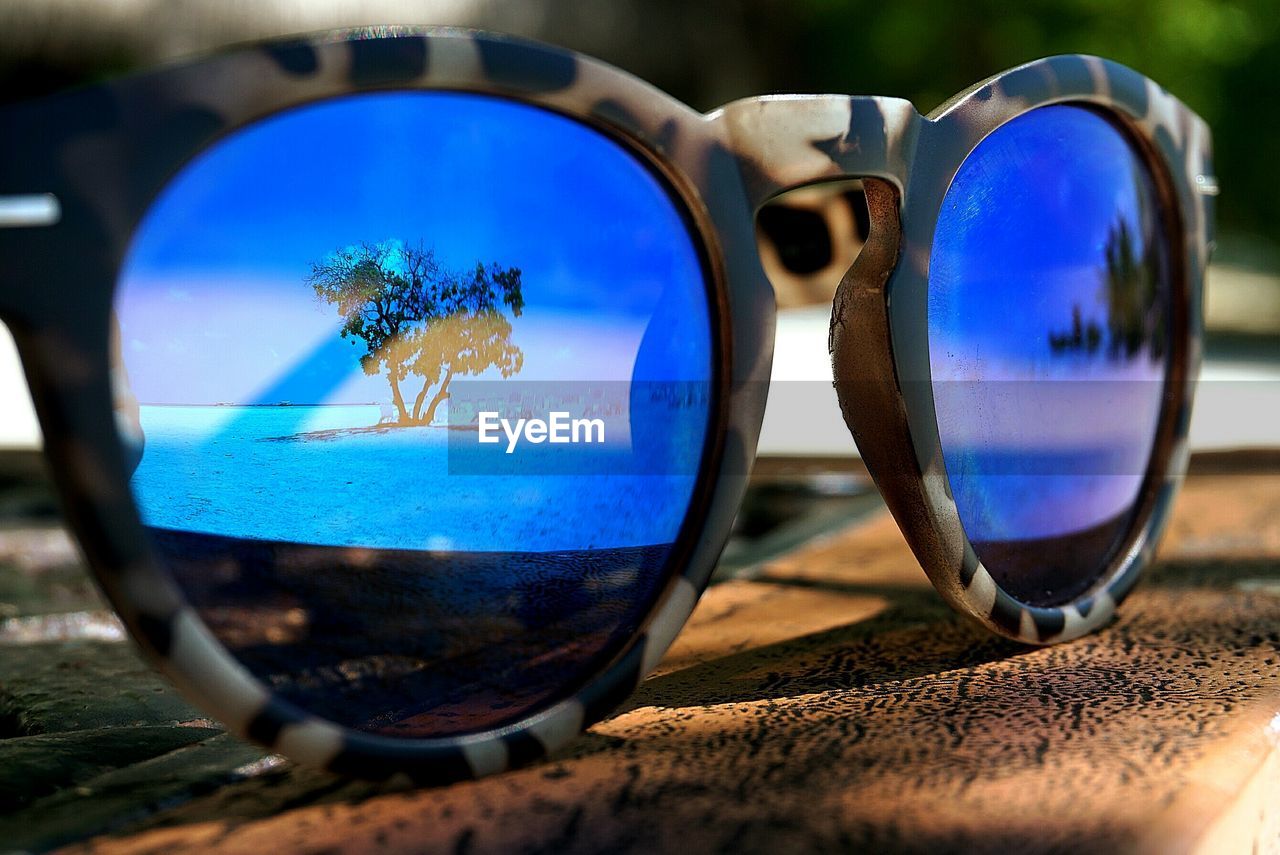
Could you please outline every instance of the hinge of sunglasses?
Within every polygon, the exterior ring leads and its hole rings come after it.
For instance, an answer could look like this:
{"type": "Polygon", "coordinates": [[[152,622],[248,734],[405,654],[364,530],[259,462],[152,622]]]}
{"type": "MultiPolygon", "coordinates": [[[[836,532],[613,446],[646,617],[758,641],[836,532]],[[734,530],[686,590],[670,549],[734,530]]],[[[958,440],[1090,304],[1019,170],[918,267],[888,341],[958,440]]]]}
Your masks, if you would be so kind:
{"type": "Polygon", "coordinates": [[[57,197],[50,193],[37,194],[0,196],[0,229],[7,228],[44,227],[56,225],[60,221],[62,214],[61,204],[57,197]]]}
{"type": "Polygon", "coordinates": [[[1216,177],[1209,175],[1199,174],[1195,176],[1195,184],[1198,191],[1201,195],[1216,196],[1219,194],[1219,186],[1216,177]]]}

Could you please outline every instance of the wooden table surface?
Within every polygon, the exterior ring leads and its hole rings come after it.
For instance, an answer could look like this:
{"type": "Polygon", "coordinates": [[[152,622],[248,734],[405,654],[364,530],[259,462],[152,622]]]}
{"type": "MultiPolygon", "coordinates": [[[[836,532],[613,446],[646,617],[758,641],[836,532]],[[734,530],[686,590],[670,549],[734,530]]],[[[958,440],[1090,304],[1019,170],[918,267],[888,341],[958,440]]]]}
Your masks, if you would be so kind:
{"type": "Polygon", "coordinates": [[[1280,472],[1273,458],[1197,460],[1158,560],[1108,629],[1085,640],[1045,649],[1028,649],[990,637],[954,616],[935,595],[883,510],[807,542],[709,590],[664,662],[622,709],[550,761],[485,780],[432,789],[348,781],[299,768],[232,739],[185,704],[139,660],[95,595],[57,524],[8,524],[0,537],[0,729],[0,852],[58,848],[114,853],[212,849],[227,852],[493,851],[792,851],[874,848],[907,851],[1268,851],[1280,849],[1280,472]]]}

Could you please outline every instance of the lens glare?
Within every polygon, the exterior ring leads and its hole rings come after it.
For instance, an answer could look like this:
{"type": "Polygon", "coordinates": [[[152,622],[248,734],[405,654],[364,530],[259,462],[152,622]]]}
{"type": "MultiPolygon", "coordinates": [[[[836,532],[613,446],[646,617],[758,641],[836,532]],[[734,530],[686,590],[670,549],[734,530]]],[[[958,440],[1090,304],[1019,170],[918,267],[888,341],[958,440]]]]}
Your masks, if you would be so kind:
{"type": "Polygon", "coordinates": [[[1060,105],[1033,110],[993,131],[965,160],[945,197],[937,223],[929,270],[929,341],[932,384],[944,462],[961,520],[980,560],[1002,587],[1034,606],[1060,604],[1080,596],[1095,581],[1133,525],[1136,500],[1153,452],[1169,349],[1170,265],[1157,194],[1148,168],[1125,132],[1100,114],[1082,106],[1060,105]]]}
{"type": "Polygon", "coordinates": [[[210,629],[241,663],[285,698],[340,724],[384,734],[420,737],[475,731],[516,720],[574,690],[633,634],[667,579],[668,560],[694,491],[710,414],[711,325],[699,251],[667,188],[625,148],[582,124],[536,108],[485,96],[450,93],[394,92],[349,96],[283,113],[232,135],[202,154],[173,179],[140,223],[123,269],[116,298],[117,401],[122,440],[138,460],[131,487],[157,551],[210,629]]]}

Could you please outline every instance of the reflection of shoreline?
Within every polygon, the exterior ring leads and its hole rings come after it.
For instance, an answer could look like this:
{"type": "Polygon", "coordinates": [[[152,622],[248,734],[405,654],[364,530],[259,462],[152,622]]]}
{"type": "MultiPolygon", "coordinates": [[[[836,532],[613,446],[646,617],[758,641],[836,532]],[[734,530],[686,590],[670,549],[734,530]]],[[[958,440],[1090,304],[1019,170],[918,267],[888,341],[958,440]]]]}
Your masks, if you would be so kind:
{"type": "Polygon", "coordinates": [[[381,434],[395,431],[412,429],[469,431],[474,433],[478,431],[478,426],[474,424],[457,425],[441,424],[380,424],[376,425],[306,431],[293,434],[259,438],[255,441],[264,442],[330,441],[349,436],[368,434],[381,434]]]}
{"type": "Polygon", "coordinates": [[[149,524],[255,537],[412,549],[426,543],[426,531],[439,533],[434,545],[454,549],[501,549],[515,542],[528,549],[576,549],[603,543],[622,545],[664,542],[680,527],[697,457],[692,452],[668,458],[632,454],[627,431],[606,427],[607,446],[592,445],[590,454],[564,455],[565,445],[521,445],[520,455],[505,455],[505,444],[480,445],[474,432],[433,429],[346,432],[348,428],[376,426],[378,407],[221,409],[141,408],[141,420],[147,436],[146,452],[130,483],[139,506],[149,524]],[[314,431],[335,431],[330,441],[261,442],[265,439],[314,431]],[[486,477],[496,470],[505,475],[501,482],[486,477]],[[657,481],[648,475],[672,476],[657,481]],[[543,477],[546,473],[576,477],[543,477]]]}
{"type": "Polygon", "coordinates": [[[563,385],[532,381],[509,384],[499,388],[477,383],[460,384],[451,396],[448,412],[450,423],[477,425],[481,412],[494,413],[499,417],[513,420],[543,418],[554,412],[564,412],[571,419],[609,419],[626,416],[630,401],[631,383],[586,384],[580,382],[563,385]]]}

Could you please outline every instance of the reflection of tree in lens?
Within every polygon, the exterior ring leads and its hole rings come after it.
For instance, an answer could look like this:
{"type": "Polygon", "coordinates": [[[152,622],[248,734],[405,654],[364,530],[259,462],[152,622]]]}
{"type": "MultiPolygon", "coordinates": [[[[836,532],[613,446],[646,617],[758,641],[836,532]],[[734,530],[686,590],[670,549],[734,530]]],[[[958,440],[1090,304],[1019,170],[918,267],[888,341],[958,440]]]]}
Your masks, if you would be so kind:
{"type": "Polygon", "coordinates": [[[1072,324],[1070,332],[1064,333],[1050,333],[1049,337],[1050,347],[1055,354],[1070,350],[1078,351],[1083,350],[1090,354],[1095,353],[1098,349],[1102,336],[1100,328],[1096,321],[1090,320],[1086,326],[1082,320],[1081,307],[1077,304],[1072,307],[1072,324]]]}
{"type": "Polygon", "coordinates": [[[1108,354],[1113,359],[1132,359],[1148,346],[1152,360],[1162,358],[1164,350],[1164,319],[1163,306],[1157,291],[1160,268],[1155,241],[1148,241],[1144,251],[1139,255],[1133,230],[1123,218],[1110,230],[1106,249],[1107,269],[1104,287],[1108,313],[1108,354]]]}
{"type": "Polygon", "coordinates": [[[401,425],[429,424],[448,395],[449,385],[455,375],[474,375],[495,366],[504,378],[521,371],[524,353],[511,342],[511,325],[504,308],[518,318],[523,309],[521,269],[477,262],[475,269],[459,273],[442,268],[433,250],[390,242],[362,243],[336,251],[321,262],[314,263],[307,279],[319,299],[335,305],[344,321],[340,336],[367,345],[359,363],[370,377],[386,367],[397,419],[401,425]],[[412,373],[424,381],[411,407],[406,404],[400,385],[412,373]]]}
{"type": "MultiPolygon", "coordinates": [[[[1140,238],[1127,220],[1121,216],[1109,230],[1105,253],[1105,270],[1103,277],[1102,300],[1106,307],[1105,329],[1107,357],[1114,361],[1131,361],[1147,350],[1152,361],[1163,358],[1165,345],[1165,312],[1159,289],[1162,267],[1157,241],[1149,240],[1140,249],[1140,238]]],[[[1069,331],[1048,333],[1051,353],[1085,352],[1091,355],[1098,351],[1103,335],[1102,328],[1094,318],[1084,323],[1080,304],[1072,307],[1072,322],[1069,331]]]]}

